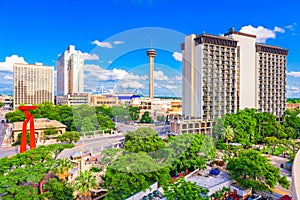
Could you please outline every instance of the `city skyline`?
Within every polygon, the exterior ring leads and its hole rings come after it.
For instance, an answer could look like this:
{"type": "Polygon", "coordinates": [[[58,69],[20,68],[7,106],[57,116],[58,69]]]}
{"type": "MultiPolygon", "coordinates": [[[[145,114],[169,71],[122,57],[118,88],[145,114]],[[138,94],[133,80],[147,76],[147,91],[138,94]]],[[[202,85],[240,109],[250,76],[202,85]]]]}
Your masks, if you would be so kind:
{"type": "MultiPolygon", "coordinates": [[[[298,16],[292,16],[288,14],[297,9],[292,4],[284,5],[270,9],[266,9],[270,4],[260,2],[260,8],[256,8],[257,2],[253,2],[246,9],[236,5],[232,7],[236,14],[229,13],[221,6],[226,4],[221,2],[219,7],[213,8],[207,3],[202,3],[200,7],[206,7],[199,12],[188,12],[189,5],[196,4],[197,1],[184,2],[170,6],[170,1],[166,0],[159,1],[111,1],[107,2],[89,1],[85,4],[76,2],[71,5],[65,2],[60,2],[58,8],[55,1],[40,4],[26,3],[21,1],[1,2],[1,7],[5,8],[0,16],[3,20],[5,29],[0,34],[0,45],[6,48],[0,51],[0,74],[1,80],[0,92],[6,94],[12,94],[12,65],[8,62],[25,62],[30,63],[41,62],[45,64],[54,66],[59,54],[70,45],[75,45],[77,49],[83,52],[86,60],[86,79],[99,79],[93,72],[105,72],[104,82],[97,84],[95,88],[102,84],[111,88],[117,82],[129,91],[139,88],[146,91],[148,88],[147,71],[140,70],[149,63],[145,52],[150,46],[150,38],[144,38],[148,46],[121,56],[112,61],[109,56],[111,52],[131,45],[134,40],[129,38],[112,37],[127,30],[144,27],[161,27],[180,32],[183,36],[192,33],[200,34],[204,32],[216,35],[226,32],[230,27],[234,27],[238,31],[257,34],[259,42],[282,47],[289,50],[287,69],[287,97],[300,97],[300,75],[299,71],[300,61],[299,57],[300,47],[296,44],[300,39],[297,33],[298,16]],[[85,8],[92,8],[102,7],[106,9],[87,12],[85,8]],[[70,13],[83,11],[79,18],[70,13]],[[173,12],[168,13],[163,12],[169,5],[173,12]],[[17,14],[12,16],[8,13],[13,9],[17,14]],[[5,58],[17,55],[10,60],[6,62],[5,58]],[[276,13],[280,11],[284,12],[282,16],[276,13]],[[129,81],[124,81],[125,77],[130,77],[129,81]],[[19,30],[17,24],[24,28],[19,30]],[[73,26],[79,22],[81,26],[73,26]],[[51,10],[56,10],[53,16],[51,10]],[[213,15],[209,12],[214,9],[213,15]],[[99,48],[99,53],[95,52],[99,48]],[[90,70],[94,67],[94,71],[90,70]]],[[[174,96],[180,96],[181,86],[180,80],[181,74],[181,53],[179,44],[183,42],[183,37],[173,38],[174,46],[167,51],[157,49],[158,55],[155,61],[155,95],[174,93],[174,96]]],[[[159,43],[159,38],[152,38],[154,49],[159,43]]],[[[86,85],[85,90],[90,89],[90,85],[86,85]]]]}

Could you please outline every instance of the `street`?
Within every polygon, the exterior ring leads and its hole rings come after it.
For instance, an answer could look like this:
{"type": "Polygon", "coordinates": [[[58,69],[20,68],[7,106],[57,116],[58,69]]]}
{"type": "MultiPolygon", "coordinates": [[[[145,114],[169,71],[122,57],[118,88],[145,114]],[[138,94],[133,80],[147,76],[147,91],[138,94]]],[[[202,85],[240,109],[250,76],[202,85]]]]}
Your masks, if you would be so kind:
{"type": "MultiPolygon", "coordinates": [[[[111,147],[113,145],[125,137],[122,136],[128,131],[133,131],[143,126],[136,126],[119,123],[115,123],[117,128],[121,134],[110,135],[108,136],[102,136],[79,141],[74,148],[65,150],[57,157],[60,158],[67,158],[74,152],[92,153],[94,155],[99,154],[103,149],[111,147]]],[[[2,148],[2,144],[3,138],[5,134],[5,129],[6,124],[1,123],[0,126],[0,140],[1,144],[0,149],[0,158],[2,158],[6,156],[10,156],[14,155],[18,153],[18,147],[10,147],[2,148]]],[[[158,126],[154,127],[154,130],[159,133],[160,137],[165,137],[169,131],[170,125],[165,125],[167,126],[158,126]]],[[[3,117],[1,114],[1,121],[3,117]]]]}

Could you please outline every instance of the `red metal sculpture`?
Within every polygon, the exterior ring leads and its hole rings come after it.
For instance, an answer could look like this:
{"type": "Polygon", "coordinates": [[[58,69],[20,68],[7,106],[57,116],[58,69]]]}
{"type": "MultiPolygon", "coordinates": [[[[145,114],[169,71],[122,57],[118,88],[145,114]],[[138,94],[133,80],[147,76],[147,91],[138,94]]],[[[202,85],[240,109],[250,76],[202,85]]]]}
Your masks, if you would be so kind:
{"type": "Polygon", "coordinates": [[[34,119],[33,115],[29,113],[29,110],[34,110],[38,107],[36,106],[20,106],[17,108],[25,113],[26,118],[23,123],[22,135],[21,140],[20,149],[20,153],[22,153],[26,151],[27,129],[27,124],[29,120],[30,122],[30,149],[32,149],[36,148],[36,143],[34,129],[34,119]]]}

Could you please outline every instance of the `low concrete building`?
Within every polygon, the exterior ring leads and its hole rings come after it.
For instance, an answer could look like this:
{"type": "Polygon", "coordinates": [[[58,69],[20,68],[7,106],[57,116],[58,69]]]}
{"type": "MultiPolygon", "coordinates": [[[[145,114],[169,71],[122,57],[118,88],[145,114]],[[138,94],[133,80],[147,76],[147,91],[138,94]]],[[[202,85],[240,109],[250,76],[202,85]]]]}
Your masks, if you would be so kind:
{"type": "Polygon", "coordinates": [[[130,106],[140,107],[140,117],[147,111],[151,113],[151,117],[156,120],[157,116],[165,116],[169,115],[174,116],[178,116],[182,115],[182,104],[181,100],[177,99],[173,99],[153,98],[132,98],[130,102],[130,106]]]}
{"type": "Polygon", "coordinates": [[[108,107],[110,107],[120,105],[119,100],[118,102],[118,97],[113,95],[91,95],[90,98],[90,106],[99,106],[104,105],[108,107]]]}
{"type": "Polygon", "coordinates": [[[90,94],[88,93],[72,93],[74,94],[70,94],[62,96],[56,96],[55,103],[58,105],[63,105],[74,106],[86,104],[89,104],[90,100],[90,94]]]}
{"type": "Polygon", "coordinates": [[[286,109],[293,110],[296,108],[300,109],[300,103],[287,103],[286,105],[286,109]]]}
{"type": "Polygon", "coordinates": [[[185,177],[185,180],[188,181],[196,183],[197,186],[200,186],[205,188],[209,190],[209,193],[206,195],[210,196],[219,190],[220,190],[224,187],[228,187],[228,189],[233,182],[233,181],[230,176],[227,172],[221,170],[220,174],[216,176],[208,174],[212,168],[211,167],[207,167],[206,169],[200,171],[197,170],[190,174],[185,177]]]}
{"type": "MultiPolygon", "coordinates": [[[[67,126],[55,120],[50,120],[46,118],[36,118],[35,120],[34,118],[35,132],[36,142],[41,142],[44,138],[44,131],[49,127],[53,127],[57,129],[58,130],[58,134],[62,134],[67,131],[66,130],[67,126]]],[[[14,122],[13,125],[12,132],[13,142],[17,141],[18,135],[19,134],[23,133],[22,132],[23,121],[19,122],[14,122]]],[[[30,131],[30,123],[28,123],[27,126],[27,131],[30,131]]]]}
{"type": "Polygon", "coordinates": [[[207,135],[211,135],[212,133],[212,123],[210,120],[206,120],[195,118],[190,118],[186,117],[188,118],[184,118],[177,120],[172,120],[170,123],[170,132],[174,132],[178,134],[187,133],[199,133],[207,135]]]}
{"type": "Polygon", "coordinates": [[[247,189],[235,183],[236,184],[232,184],[230,187],[230,191],[235,194],[242,198],[242,199],[246,199],[248,197],[252,195],[252,189],[247,189]]]}

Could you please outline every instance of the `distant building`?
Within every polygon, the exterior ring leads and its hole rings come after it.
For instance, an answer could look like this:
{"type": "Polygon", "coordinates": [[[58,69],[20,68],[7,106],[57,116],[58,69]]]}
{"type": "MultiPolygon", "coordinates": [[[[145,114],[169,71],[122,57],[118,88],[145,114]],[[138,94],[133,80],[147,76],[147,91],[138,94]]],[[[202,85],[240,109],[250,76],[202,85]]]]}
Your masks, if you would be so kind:
{"type": "MultiPolygon", "coordinates": [[[[64,133],[66,130],[67,126],[55,120],[50,120],[46,118],[36,118],[35,120],[34,118],[35,132],[35,137],[37,142],[39,142],[43,141],[44,137],[44,131],[49,127],[53,127],[57,129],[59,135],[64,133]]],[[[23,121],[21,122],[14,122],[13,125],[12,132],[13,142],[17,141],[18,135],[22,133],[22,131],[23,121]]],[[[27,127],[28,132],[30,129],[30,125],[28,122],[27,127]]]]}
{"type": "Polygon", "coordinates": [[[71,45],[68,48],[68,50],[64,51],[62,55],[58,58],[57,63],[57,95],[60,96],[66,95],[74,93],[83,93],[84,91],[84,71],[83,73],[84,57],[82,53],[82,52],[75,50],[75,46],[71,45]]]}
{"type": "Polygon", "coordinates": [[[175,134],[193,133],[198,134],[211,135],[212,133],[212,122],[209,120],[205,120],[197,118],[191,118],[187,117],[181,119],[171,120],[170,125],[170,132],[177,133],[175,134]]]}
{"type": "Polygon", "coordinates": [[[90,100],[89,104],[92,106],[99,106],[104,105],[108,107],[110,107],[120,105],[118,99],[118,97],[113,95],[92,95],[90,96],[90,100]]]}
{"type": "Polygon", "coordinates": [[[63,105],[74,106],[86,104],[87,106],[90,102],[90,94],[88,93],[71,93],[73,94],[69,94],[61,96],[56,96],[55,103],[58,105],[63,105]]]}
{"type": "Polygon", "coordinates": [[[286,109],[293,110],[296,108],[300,109],[300,103],[287,103],[286,105],[286,109]]]}
{"type": "Polygon", "coordinates": [[[175,99],[171,99],[153,98],[132,98],[130,102],[130,106],[140,107],[140,117],[147,111],[151,113],[151,117],[155,119],[158,116],[165,116],[169,115],[176,116],[182,115],[181,102],[181,100],[175,99]]]}
{"type": "Polygon", "coordinates": [[[183,115],[211,120],[222,116],[228,113],[234,113],[240,109],[249,108],[256,108],[264,112],[268,112],[273,114],[281,121],[285,110],[286,62],[286,57],[289,51],[280,47],[256,43],[256,35],[248,34],[234,31],[234,29],[230,29],[224,36],[218,36],[206,34],[202,34],[197,36],[193,34],[186,37],[183,44],[181,46],[183,57],[183,115]]]}
{"type": "Polygon", "coordinates": [[[43,66],[40,62],[35,64],[14,64],[13,69],[13,86],[14,94],[13,103],[15,108],[21,104],[39,104],[43,102],[50,102],[54,103],[54,70],[53,66],[43,66]]]}

